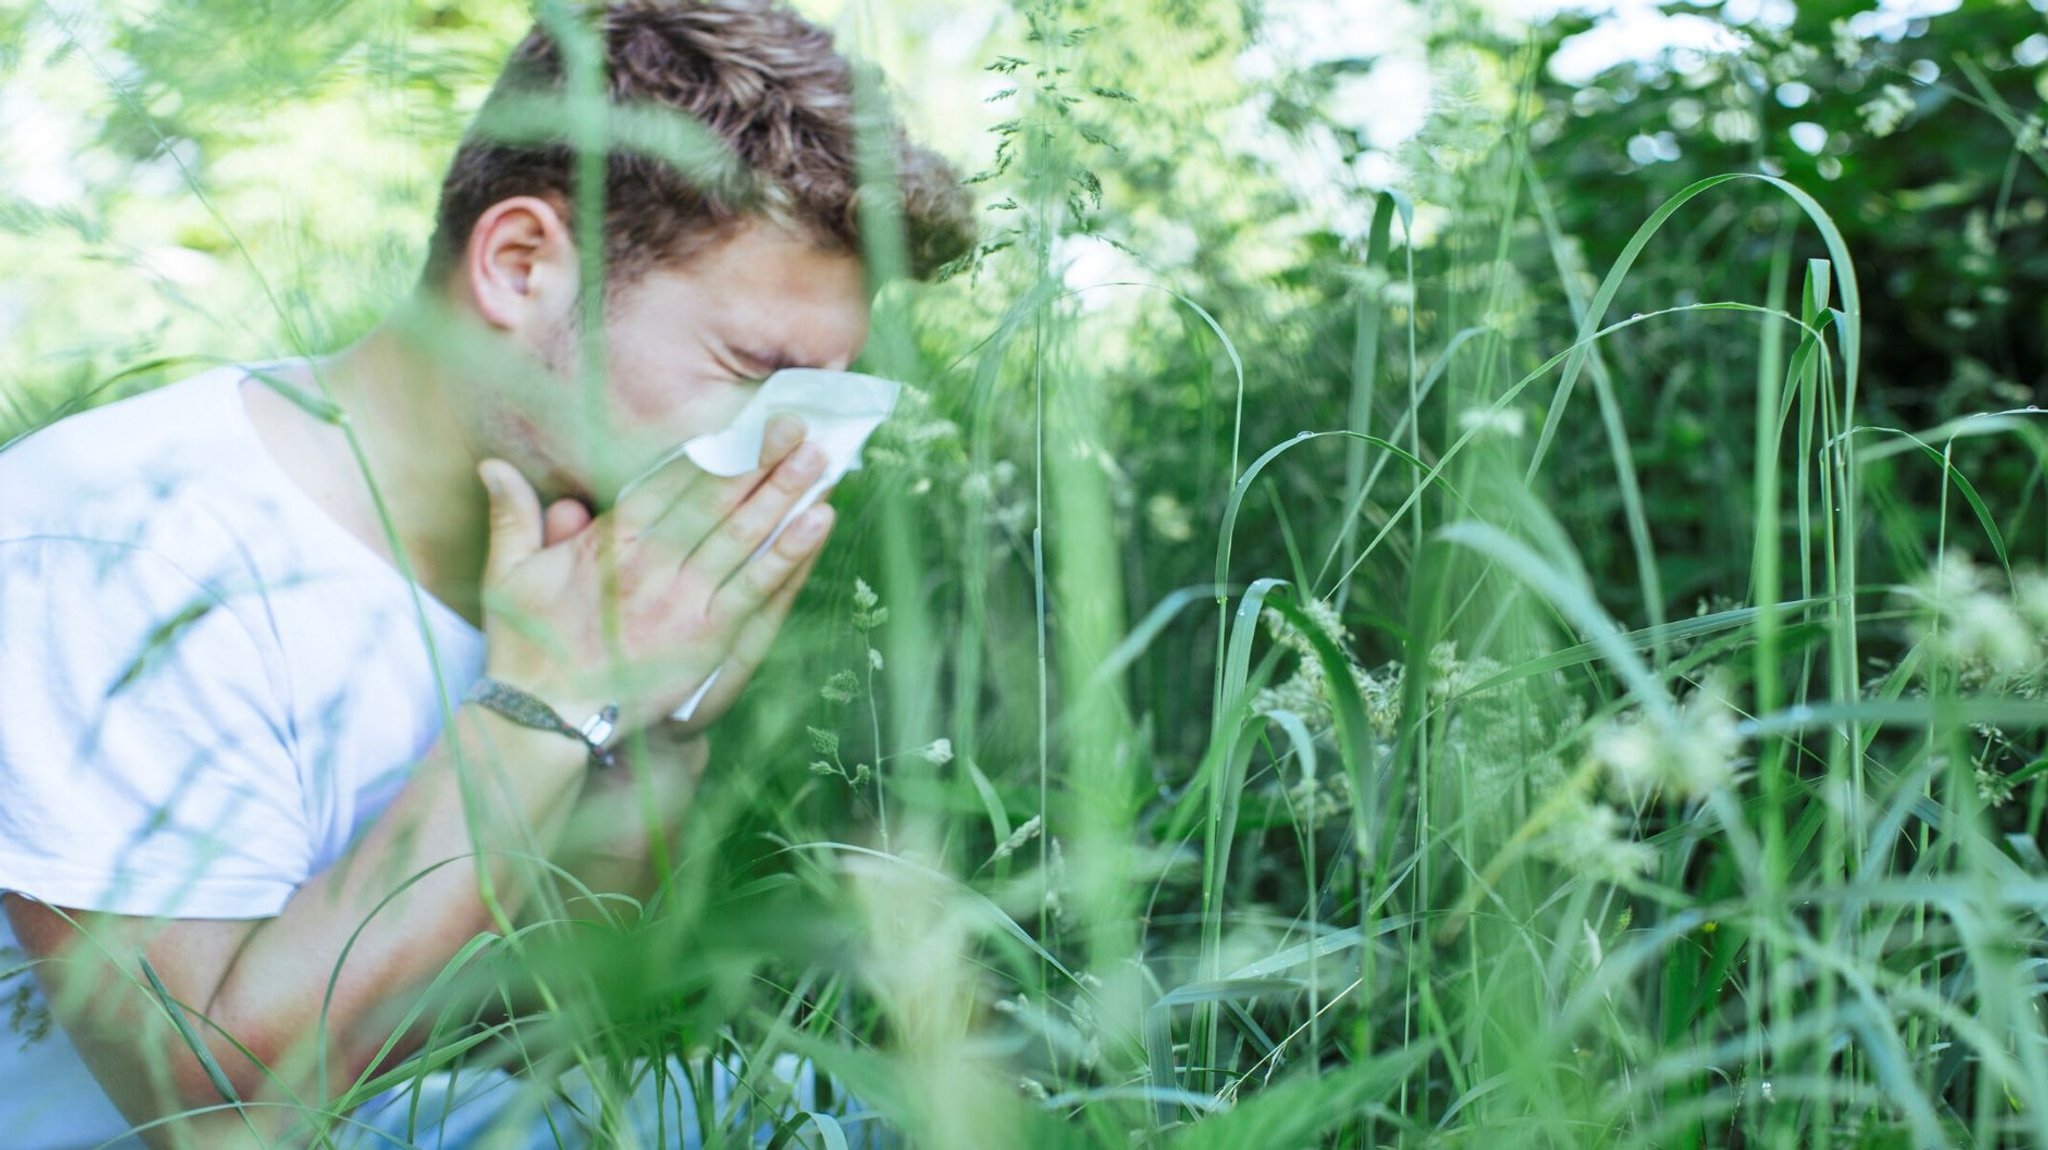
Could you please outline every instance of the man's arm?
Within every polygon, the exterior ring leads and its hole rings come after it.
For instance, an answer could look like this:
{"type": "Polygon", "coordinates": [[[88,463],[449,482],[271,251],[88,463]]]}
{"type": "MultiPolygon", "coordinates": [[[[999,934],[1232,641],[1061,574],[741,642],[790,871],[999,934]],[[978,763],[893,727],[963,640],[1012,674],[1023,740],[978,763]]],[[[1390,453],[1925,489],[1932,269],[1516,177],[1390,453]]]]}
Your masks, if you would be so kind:
{"type": "MultiPolygon", "coordinates": [[[[63,911],[11,895],[5,899],[9,920],[26,952],[43,960],[37,971],[53,1009],[86,1063],[125,1115],[137,1123],[226,1102],[223,1085],[239,1100],[281,1102],[294,1095],[310,1105],[348,1088],[375,1060],[406,1006],[468,939],[493,927],[494,912],[479,895],[485,875],[474,854],[456,854],[471,843],[464,789],[451,738],[444,736],[394,803],[342,860],[301,887],[277,917],[259,920],[152,920],[63,911]],[[203,1043],[210,1068],[175,1025],[148,977],[152,970],[170,999],[187,1009],[190,1033],[203,1043]],[[325,1054],[327,1079],[319,1082],[317,1061],[325,1054]]],[[[467,706],[455,717],[471,765],[482,744],[495,744],[507,762],[471,788],[510,807],[489,817],[500,826],[519,818],[543,845],[555,839],[586,770],[582,749],[568,739],[518,727],[481,709],[467,706]]],[[[221,1110],[165,1128],[148,1139],[158,1145],[237,1145],[251,1130],[233,1110],[221,1110]]],[[[505,912],[516,909],[523,884],[499,851],[487,874],[505,912]]],[[[280,1108],[270,1120],[254,1111],[257,1130],[279,1129],[292,1115],[280,1108]]]]}
{"type": "Polygon", "coordinates": [[[565,891],[568,912],[575,918],[629,924],[638,917],[633,904],[644,906],[660,886],[662,866],[673,866],[683,820],[709,757],[705,738],[681,729],[679,724],[664,724],[645,733],[643,743],[622,751],[617,768],[589,779],[566,823],[556,858],[579,886],[588,890],[602,905],[594,905],[577,890],[565,891]]]}
{"type": "MultiPolygon", "coordinates": [[[[225,1093],[244,1101],[294,1100],[313,1107],[342,1092],[369,1069],[420,991],[469,940],[515,911],[523,886],[506,850],[537,858],[553,851],[588,770],[582,747],[557,734],[529,730],[467,705],[391,806],[338,863],[301,885],[275,918],[246,922],[195,919],[169,922],[65,912],[9,895],[5,910],[38,969],[54,1012],[109,1095],[138,1125],[220,1104],[225,1093]]],[[[533,689],[567,715],[593,712],[594,686],[619,681],[608,665],[638,688],[621,713],[622,731],[657,723],[733,651],[757,640],[763,617],[785,609],[831,528],[830,509],[816,508],[751,564],[748,558],[823,467],[816,449],[794,451],[802,433],[791,421],[770,432],[762,471],[724,481],[679,464],[616,507],[606,528],[545,546],[541,509],[530,487],[507,466],[485,464],[492,495],[492,550],[485,576],[487,670],[495,677],[533,689]],[[602,616],[600,546],[611,546],[623,649],[613,648],[602,616]]],[[[232,1146],[291,1123],[291,1106],[221,1109],[145,1132],[153,1146],[232,1146]]],[[[395,1040],[402,1056],[418,1030],[395,1040]]]]}

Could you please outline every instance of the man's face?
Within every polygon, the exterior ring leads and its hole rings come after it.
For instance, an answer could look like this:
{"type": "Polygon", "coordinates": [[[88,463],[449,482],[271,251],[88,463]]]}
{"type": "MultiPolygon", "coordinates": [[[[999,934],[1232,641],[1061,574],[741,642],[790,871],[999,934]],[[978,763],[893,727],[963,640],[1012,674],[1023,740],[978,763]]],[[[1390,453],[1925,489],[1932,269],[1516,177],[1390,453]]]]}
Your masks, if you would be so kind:
{"type": "MultiPolygon", "coordinates": [[[[607,306],[605,326],[608,386],[604,398],[605,435],[596,435],[573,387],[553,413],[537,415],[531,409],[504,411],[491,438],[516,440],[504,454],[519,464],[544,499],[577,498],[601,508],[611,501],[620,484],[684,440],[725,427],[767,375],[783,367],[846,368],[868,337],[869,312],[863,267],[853,255],[830,252],[772,225],[756,222],[684,263],[655,268],[616,294],[607,306]]],[[[579,354],[575,325],[564,323],[542,341],[541,356],[558,380],[574,381],[579,354]]]]}

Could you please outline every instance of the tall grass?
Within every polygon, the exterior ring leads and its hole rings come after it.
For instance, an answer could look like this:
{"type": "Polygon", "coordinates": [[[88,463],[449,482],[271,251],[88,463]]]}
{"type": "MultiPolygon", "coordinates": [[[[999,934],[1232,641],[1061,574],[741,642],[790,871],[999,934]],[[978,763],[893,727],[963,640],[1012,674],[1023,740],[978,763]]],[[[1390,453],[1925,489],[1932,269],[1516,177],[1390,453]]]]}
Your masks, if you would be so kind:
{"type": "MultiPolygon", "coordinates": [[[[2048,596],[2003,540],[2013,511],[1956,465],[1956,443],[1996,435],[2044,457],[2031,409],[1904,431],[1863,422],[1859,271],[1828,213],[1786,181],[1736,172],[1695,183],[1653,211],[1597,285],[1582,283],[1527,124],[1526,58],[1502,121],[1434,124],[1474,155],[1428,203],[1449,219],[1424,248],[1409,195],[1379,198],[1354,262],[1345,378],[1309,377],[1250,305],[1236,313],[1175,282],[1074,285],[1062,256],[1092,225],[1113,155],[1097,128],[1130,115],[1074,9],[1032,0],[996,68],[1015,83],[986,192],[996,223],[971,273],[938,288],[883,290],[869,364],[921,389],[842,502],[845,527],[781,653],[727,727],[660,896],[607,929],[570,928],[567,903],[459,954],[426,1050],[315,1111],[329,1113],[468,1060],[509,1059],[533,1085],[505,1127],[529,1125],[553,1075],[572,1066],[592,1083],[608,1145],[661,1143],[623,1118],[641,1078],[687,1073],[708,1145],[771,1143],[834,1146],[882,1121],[922,1147],[1912,1146],[2048,1144],[2048,1055],[2037,1003],[2048,864],[2038,849],[2048,762],[2019,749],[2048,716],[2039,696],[2048,596]],[[1648,387],[1628,341],[1658,327],[1744,347],[1717,385],[1730,404],[1702,415],[1736,468],[1720,509],[1747,547],[1710,610],[1674,602],[1657,544],[1660,490],[1637,463],[1648,387]],[[1630,278],[1703,212],[1728,203],[1780,212],[1761,298],[1646,300],[1630,278]],[[776,1066],[793,1053],[865,1110],[795,1111],[776,1066]],[[505,980],[542,987],[544,1007],[479,1030],[463,1005],[505,980]],[[1901,510],[1909,467],[1938,476],[1940,535],[1927,539],[1901,510]],[[1588,564],[1587,518],[1619,532],[1626,563],[1588,564]],[[713,1066],[736,1071],[747,1109],[714,1098],[713,1066]],[[1531,324],[1546,291],[1561,296],[1569,324],[1531,324]]],[[[604,136],[587,85],[569,106],[570,135],[593,149],[604,136]]],[[[884,211],[868,227],[872,267],[903,266],[884,211]]],[[[600,379],[604,348],[593,339],[581,366],[600,379]]]]}

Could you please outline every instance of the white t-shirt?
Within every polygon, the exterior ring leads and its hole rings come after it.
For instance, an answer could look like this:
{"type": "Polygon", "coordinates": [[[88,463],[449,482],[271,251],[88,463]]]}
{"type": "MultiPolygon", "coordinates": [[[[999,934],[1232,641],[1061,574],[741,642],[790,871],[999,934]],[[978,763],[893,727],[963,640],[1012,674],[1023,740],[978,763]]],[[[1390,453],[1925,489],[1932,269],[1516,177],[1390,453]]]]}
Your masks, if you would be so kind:
{"type": "MultiPolygon", "coordinates": [[[[143,916],[246,919],[275,915],[298,886],[330,864],[403,785],[408,770],[439,737],[445,707],[482,672],[483,636],[325,514],[267,453],[241,403],[242,369],[226,368],[72,417],[0,452],[0,886],[55,905],[143,916]]],[[[99,1145],[128,1129],[48,1014],[0,915],[0,1131],[9,1150],[68,1150],[99,1145]]]]}

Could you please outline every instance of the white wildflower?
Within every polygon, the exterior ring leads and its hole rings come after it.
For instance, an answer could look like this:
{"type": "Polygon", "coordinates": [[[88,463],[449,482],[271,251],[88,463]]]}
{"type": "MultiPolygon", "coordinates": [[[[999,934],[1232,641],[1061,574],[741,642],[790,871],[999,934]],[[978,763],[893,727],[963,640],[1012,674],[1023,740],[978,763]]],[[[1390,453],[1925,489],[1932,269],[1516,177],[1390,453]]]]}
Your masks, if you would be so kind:
{"type": "Polygon", "coordinates": [[[1293,714],[1313,729],[1327,728],[1333,723],[1320,665],[1305,659],[1295,674],[1277,685],[1261,689],[1252,697],[1251,708],[1254,714],[1269,715],[1279,713],[1293,714]]]}
{"type": "Polygon", "coordinates": [[[1717,672],[1708,676],[1679,708],[1674,735],[1676,744],[1672,749],[1672,771],[1666,785],[1680,794],[1697,797],[1720,789],[1731,782],[1741,762],[1741,741],[1738,713],[1728,681],[1717,672]]]}
{"type": "Polygon", "coordinates": [[[1820,50],[1813,45],[1802,43],[1792,43],[1763,61],[1767,78],[1773,85],[1795,82],[1811,74],[1820,57],[1820,50]]]}
{"type": "Polygon", "coordinates": [[[2032,576],[2020,582],[2018,603],[1994,589],[1986,573],[1965,557],[1949,551],[1907,592],[1922,608],[1916,636],[1936,654],[1962,665],[1981,664],[2001,673],[2012,673],[2029,669],[2041,663],[2039,621],[2048,620],[2048,589],[2032,576]]]}
{"type": "Polygon", "coordinates": [[[861,632],[873,630],[887,621],[890,610],[885,606],[881,606],[878,594],[862,579],[856,578],[853,595],[854,608],[851,617],[854,627],[861,632]]]}
{"type": "MultiPolygon", "coordinates": [[[[2044,138],[2044,119],[2039,111],[2030,114],[2015,137],[2015,151],[2024,154],[2033,153],[2041,147],[2044,138]]],[[[2030,39],[2041,41],[2044,48],[2048,48],[2048,36],[2038,34],[2030,39]]]]}
{"type": "Polygon", "coordinates": [[[1835,19],[1830,26],[1833,52],[1839,64],[1845,68],[1852,68],[1861,61],[1864,51],[1862,40],[1847,19],[1835,19]]]}
{"type": "Polygon", "coordinates": [[[1535,844],[1537,852],[1565,869],[1603,882],[1636,877],[1650,869],[1657,856],[1652,848],[1629,837],[1624,817],[1612,807],[1576,797],[1535,844]]]}
{"type": "Polygon", "coordinates": [[[2012,798],[2013,786],[2006,776],[1989,767],[1979,766],[1974,769],[1974,778],[1979,799],[1994,807],[2002,806],[2012,798]]]}
{"type": "Polygon", "coordinates": [[[1430,654],[1431,676],[1430,693],[1435,698],[1450,698],[1467,694],[1498,675],[1503,668],[1497,661],[1485,656],[1476,656],[1469,659],[1460,658],[1455,640],[1445,640],[1435,645],[1430,654]]]}
{"type": "Polygon", "coordinates": [[[1617,721],[1604,726],[1592,739],[1592,754],[1608,771],[1617,786],[1631,796],[1645,795],[1661,782],[1661,750],[1658,740],[1647,723],[1639,719],[1628,721],[1617,721]]]}
{"type": "Polygon", "coordinates": [[[1634,797],[1660,789],[1682,798],[1697,798],[1729,785],[1741,763],[1737,713],[1724,680],[1713,675],[1677,709],[1667,726],[1640,714],[1611,722],[1592,738],[1592,752],[1621,790],[1634,797]]]}
{"type": "Polygon", "coordinates": [[[835,672],[820,690],[821,697],[830,702],[841,704],[850,703],[859,696],[860,686],[858,678],[850,671],[835,672]]]}
{"type": "Polygon", "coordinates": [[[954,751],[950,739],[941,737],[935,740],[920,752],[922,758],[933,765],[945,765],[954,759],[954,751]]]}
{"type": "Polygon", "coordinates": [[[1364,704],[1368,719],[1377,737],[1383,740],[1392,740],[1399,720],[1402,690],[1402,668],[1398,664],[1382,668],[1382,672],[1379,676],[1359,667],[1353,667],[1354,679],[1364,704]]]}
{"type": "Polygon", "coordinates": [[[1959,652],[1979,657],[1999,671],[2011,672],[2025,669],[2034,658],[2036,651],[2032,636],[2021,617],[2009,602],[1993,595],[1973,595],[1959,603],[1950,621],[1950,629],[1946,644],[1959,652]]]}
{"type": "MultiPolygon", "coordinates": [[[[1302,656],[1305,661],[1315,659],[1315,644],[1289,617],[1272,608],[1266,608],[1262,614],[1262,620],[1274,641],[1302,656]]],[[[1322,599],[1308,599],[1299,604],[1302,612],[1314,627],[1341,649],[1348,649],[1351,637],[1344,625],[1339,611],[1332,603],[1322,599]]]]}
{"type": "Polygon", "coordinates": [[[1886,84],[1881,90],[1878,96],[1860,106],[1858,110],[1868,132],[1875,137],[1888,136],[1897,130],[1916,106],[1909,91],[1897,85],[1886,84]]]}

